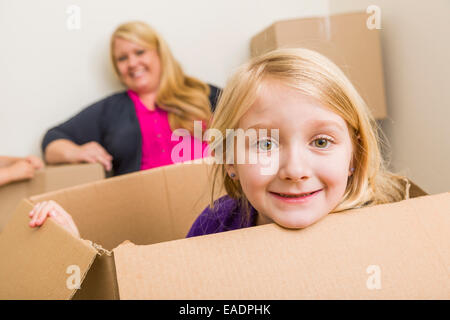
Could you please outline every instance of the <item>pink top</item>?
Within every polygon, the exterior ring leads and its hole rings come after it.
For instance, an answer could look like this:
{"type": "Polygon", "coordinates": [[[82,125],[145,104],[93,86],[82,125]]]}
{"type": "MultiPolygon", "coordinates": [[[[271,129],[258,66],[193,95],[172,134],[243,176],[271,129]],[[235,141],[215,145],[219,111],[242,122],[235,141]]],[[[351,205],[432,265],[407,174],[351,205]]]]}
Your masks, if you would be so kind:
{"type": "Polygon", "coordinates": [[[134,104],[136,113],[140,126],[142,142],[141,170],[144,170],[161,166],[202,158],[208,144],[197,139],[192,136],[181,137],[176,135],[173,135],[175,141],[171,141],[172,133],[168,120],[168,115],[167,111],[161,109],[157,106],[153,111],[146,108],[136,93],[131,90],[126,91],[134,104]]]}

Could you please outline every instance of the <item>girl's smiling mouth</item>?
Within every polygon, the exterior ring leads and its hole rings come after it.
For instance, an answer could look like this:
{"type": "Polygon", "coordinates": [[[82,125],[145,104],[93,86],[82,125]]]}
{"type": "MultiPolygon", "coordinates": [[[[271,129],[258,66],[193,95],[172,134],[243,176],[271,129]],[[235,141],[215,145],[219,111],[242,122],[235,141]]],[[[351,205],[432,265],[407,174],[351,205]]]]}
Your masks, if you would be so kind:
{"type": "Polygon", "coordinates": [[[319,189],[311,192],[297,193],[283,193],[269,192],[273,197],[282,201],[290,203],[302,203],[307,201],[313,198],[323,190],[324,189],[319,189]]]}

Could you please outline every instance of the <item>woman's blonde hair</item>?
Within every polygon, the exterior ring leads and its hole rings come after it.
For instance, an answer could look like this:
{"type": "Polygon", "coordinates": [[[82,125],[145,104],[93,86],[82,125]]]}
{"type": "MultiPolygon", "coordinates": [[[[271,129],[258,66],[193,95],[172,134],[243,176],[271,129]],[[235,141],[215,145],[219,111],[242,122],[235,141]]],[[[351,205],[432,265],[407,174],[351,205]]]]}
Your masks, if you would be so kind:
{"type": "Polygon", "coordinates": [[[185,75],[181,67],[174,57],[165,41],[159,36],[157,32],[144,22],[135,21],[122,24],[114,31],[111,37],[110,46],[110,52],[112,61],[116,74],[121,78],[119,73],[114,55],[114,42],[115,38],[120,38],[134,42],[147,48],[156,49],[160,59],[162,68],[160,83],[156,99],[156,101],[159,107],[169,112],[169,122],[172,129],[183,128],[188,130],[193,134],[193,120],[201,120],[206,124],[210,121],[211,115],[211,108],[209,100],[210,89],[207,84],[195,78],[185,75]]]}
{"type": "MultiPolygon", "coordinates": [[[[348,182],[344,196],[333,212],[364,206],[398,201],[404,198],[403,177],[388,172],[380,152],[378,128],[365,103],[349,80],[339,68],[327,58],[317,52],[305,49],[279,49],[255,58],[242,66],[238,70],[228,82],[222,94],[211,125],[212,129],[218,129],[227,140],[226,129],[236,129],[241,118],[255,102],[263,81],[270,79],[279,81],[285,85],[291,87],[308,96],[312,97],[344,119],[348,127],[353,147],[353,157],[352,162],[354,171],[348,182]]],[[[248,208],[248,202],[238,181],[232,180],[228,175],[224,164],[215,164],[214,181],[222,181],[228,195],[243,202],[248,208]]],[[[225,142],[217,141],[210,146],[213,151],[221,147],[225,159],[227,151],[222,148],[225,142]]]]}

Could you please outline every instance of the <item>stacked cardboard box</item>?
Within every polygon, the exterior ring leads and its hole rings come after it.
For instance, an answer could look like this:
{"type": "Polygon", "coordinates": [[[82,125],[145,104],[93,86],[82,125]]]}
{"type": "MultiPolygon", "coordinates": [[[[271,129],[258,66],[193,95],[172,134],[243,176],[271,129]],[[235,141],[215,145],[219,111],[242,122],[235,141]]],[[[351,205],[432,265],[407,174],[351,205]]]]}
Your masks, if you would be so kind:
{"type": "Polygon", "coordinates": [[[15,208],[22,199],[30,196],[81,184],[103,179],[105,176],[102,166],[98,164],[79,164],[73,165],[48,166],[41,170],[37,171],[32,179],[24,181],[16,182],[6,185],[0,187],[0,232],[7,222],[15,208]]]}
{"type": "Polygon", "coordinates": [[[253,57],[278,48],[290,48],[301,47],[317,51],[326,56],[339,66],[352,82],[367,103],[376,119],[384,119],[387,115],[385,97],[383,70],[379,30],[374,28],[369,29],[367,25],[370,15],[363,12],[333,15],[324,17],[317,17],[286,20],[276,22],[256,35],[251,40],[251,56],[253,57]]]}

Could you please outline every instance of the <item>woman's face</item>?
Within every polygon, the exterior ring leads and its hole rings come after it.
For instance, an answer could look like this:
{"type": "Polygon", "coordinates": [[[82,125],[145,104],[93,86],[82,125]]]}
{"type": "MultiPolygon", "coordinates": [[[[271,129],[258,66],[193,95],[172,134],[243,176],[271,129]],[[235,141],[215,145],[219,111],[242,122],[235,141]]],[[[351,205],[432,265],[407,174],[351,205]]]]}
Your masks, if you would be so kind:
{"type": "Polygon", "coordinates": [[[159,86],[161,74],[161,63],[156,49],[144,47],[131,41],[120,38],[115,38],[113,48],[114,59],[122,82],[130,89],[139,94],[153,92],[157,91],[159,86]]]}
{"type": "Polygon", "coordinates": [[[227,169],[235,173],[247,198],[258,212],[258,224],[273,222],[287,228],[304,228],[324,217],[338,205],[344,195],[350,170],[352,155],[352,141],[345,121],[338,115],[314,100],[276,81],[266,81],[255,103],[240,120],[239,127],[245,130],[251,128],[260,129],[279,129],[278,137],[267,135],[257,135],[256,140],[248,143],[246,154],[256,153],[260,156],[271,157],[277,164],[270,174],[262,174],[262,163],[250,164],[235,164],[227,169]]]}

